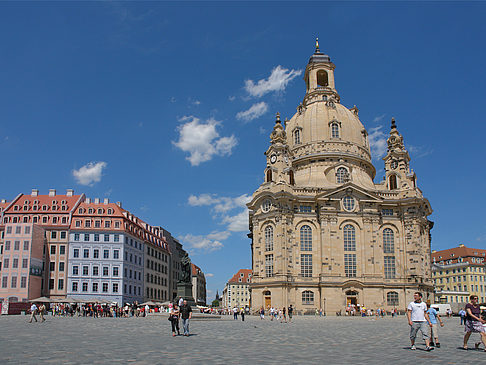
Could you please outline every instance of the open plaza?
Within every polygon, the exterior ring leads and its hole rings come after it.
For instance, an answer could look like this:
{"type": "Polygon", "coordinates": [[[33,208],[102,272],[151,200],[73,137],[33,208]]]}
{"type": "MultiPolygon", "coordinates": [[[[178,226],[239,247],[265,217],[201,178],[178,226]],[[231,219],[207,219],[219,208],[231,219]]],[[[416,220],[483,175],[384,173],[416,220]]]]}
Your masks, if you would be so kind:
{"type": "Polygon", "coordinates": [[[478,334],[472,334],[470,341],[470,351],[461,350],[464,328],[457,317],[444,318],[445,326],[440,329],[441,348],[425,353],[423,341],[417,339],[417,351],[410,351],[409,327],[405,316],[383,318],[296,316],[292,323],[281,323],[277,321],[263,320],[256,316],[246,316],[244,322],[228,316],[213,320],[192,320],[190,325],[191,337],[171,336],[170,324],[165,316],[118,318],[48,317],[45,323],[28,323],[29,316],[1,316],[0,324],[0,364],[36,363],[91,364],[109,363],[165,364],[208,363],[216,364],[285,363],[371,364],[385,363],[392,364],[428,363],[439,364],[480,363],[486,359],[485,352],[474,350],[474,342],[478,341],[478,334]]]}

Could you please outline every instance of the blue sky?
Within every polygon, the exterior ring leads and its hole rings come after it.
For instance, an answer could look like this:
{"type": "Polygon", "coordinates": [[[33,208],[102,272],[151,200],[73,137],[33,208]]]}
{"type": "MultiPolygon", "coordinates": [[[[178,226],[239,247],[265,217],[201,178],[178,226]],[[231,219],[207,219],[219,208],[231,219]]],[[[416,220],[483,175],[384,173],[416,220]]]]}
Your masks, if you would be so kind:
{"type": "Polygon", "coordinates": [[[36,187],[45,194],[50,187],[62,191],[70,187],[91,197],[108,197],[152,224],[161,225],[181,239],[196,264],[206,272],[210,299],[239,268],[251,268],[250,241],[247,237],[247,216],[244,203],[263,180],[264,156],[277,111],[290,120],[306,91],[301,73],[314,49],[314,37],[319,36],[321,48],[336,64],[336,85],[344,106],[358,105],[362,122],[376,141],[374,153],[378,182],[383,170],[379,147],[388,132],[390,119],[393,115],[409,149],[419,185],[433,207],[432,249],[443,249],[463,243],[476,248],[486,246],[484,135],[486,131],[483,106],[486,93],[485,3],[408,3],[356,2],[334,3],[301,2],[201,3],[146,3],[56,2],[52,3],[0,2],[0,152],[3,158],[0,196],[9,200],[36,187]]]}

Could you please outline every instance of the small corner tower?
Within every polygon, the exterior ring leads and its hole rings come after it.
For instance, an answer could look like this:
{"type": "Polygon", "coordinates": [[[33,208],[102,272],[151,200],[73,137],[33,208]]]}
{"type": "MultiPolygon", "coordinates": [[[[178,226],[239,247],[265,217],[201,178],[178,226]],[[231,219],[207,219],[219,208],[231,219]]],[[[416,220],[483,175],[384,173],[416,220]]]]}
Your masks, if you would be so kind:
{"type": "Polygon", "coordinates": [[[271,182],[289,184],[293,185],[293,173],[290,168],[289,155],[289,149],[287,143],[287,136],[284,128],[281,122],[279,113],[277,113],[274,127],[272,132],[270,135],[271,145],[265,153],[267,160],[267,167],[265,171],[265,182],[271,182]]]}

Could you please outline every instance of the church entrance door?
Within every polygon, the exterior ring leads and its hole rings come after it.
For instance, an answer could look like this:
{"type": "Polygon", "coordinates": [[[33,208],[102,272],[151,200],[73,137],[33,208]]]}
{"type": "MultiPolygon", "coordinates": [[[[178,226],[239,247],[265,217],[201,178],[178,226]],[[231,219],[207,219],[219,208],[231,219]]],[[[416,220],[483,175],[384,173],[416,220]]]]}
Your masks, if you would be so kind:
{"type": "Polygon", "coordinates": [[[347,306],[349,307],[351,305],[355,305],[356,307],[357,303],[357,298],[355,297],[347,297],[347,306]]]}

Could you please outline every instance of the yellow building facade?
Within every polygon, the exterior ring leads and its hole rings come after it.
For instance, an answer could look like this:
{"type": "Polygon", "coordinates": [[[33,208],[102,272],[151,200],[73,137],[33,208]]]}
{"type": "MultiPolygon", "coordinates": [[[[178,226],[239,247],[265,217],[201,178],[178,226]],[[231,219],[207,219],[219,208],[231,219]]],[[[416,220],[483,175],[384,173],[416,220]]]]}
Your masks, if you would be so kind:
{"type": "Polygon", "coordinates": [[[386,172],[383,182],[374,183],[375,169],[372,163],[367,131],[359,119],[357,107],[348,108],[341,104],[334,77],[335,66],[327,55],[321,53],[317,46],[307,65],[304,76],[306,93],[293,118],[282,122],[278,116],[270,138],[270,145],[266,152],[266,167],[264,171],[264,181],[254,193],[248,205],[252,256],[251,308],[255,311],[262,307],[293,305],[298,312],[314,312],[318,308],[331,315],[351,305],[370,308],[405,309],[415,291],[423,291],[425,301],[433,295],[430,255],[430,231],[432,224],[427,218],[433,211],[417,186],[416,175],[410,167],[410,158],[393,119],[388,140],[388,150],[384,162],[386,172]]]}

